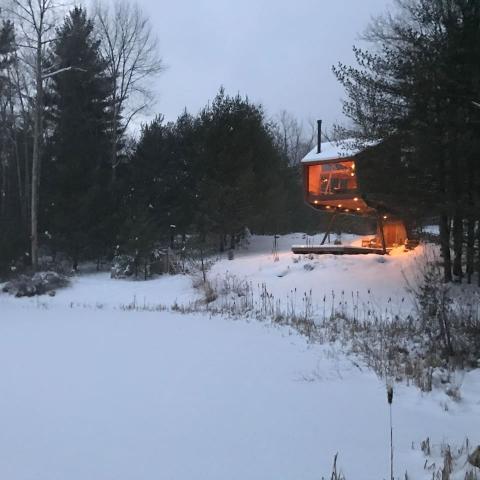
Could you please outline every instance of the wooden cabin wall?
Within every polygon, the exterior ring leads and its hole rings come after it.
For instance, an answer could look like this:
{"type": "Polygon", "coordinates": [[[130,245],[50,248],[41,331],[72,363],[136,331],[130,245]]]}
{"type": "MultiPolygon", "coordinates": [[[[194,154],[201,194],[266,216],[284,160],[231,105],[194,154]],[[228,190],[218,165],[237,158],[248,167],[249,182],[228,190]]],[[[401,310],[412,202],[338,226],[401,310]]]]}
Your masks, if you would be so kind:
{"type": "MultiPolygon", "coordinates": [[[[391,247],[400,245],[404,244],[407,238],[407,231],[404,222],[400,220],[389,220],[384,222],[383,229],[385,238],[385,242],[387,247],[391,247]]],[[[379,229],[377,231],[377,238],[381,238],[381,233],[379,229]]]]}

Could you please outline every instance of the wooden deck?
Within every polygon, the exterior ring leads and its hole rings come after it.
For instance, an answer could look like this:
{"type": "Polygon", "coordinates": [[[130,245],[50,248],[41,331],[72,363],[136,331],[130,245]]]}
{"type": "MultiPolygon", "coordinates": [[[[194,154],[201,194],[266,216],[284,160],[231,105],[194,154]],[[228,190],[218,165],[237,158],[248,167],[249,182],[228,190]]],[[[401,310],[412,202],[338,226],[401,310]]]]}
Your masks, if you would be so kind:
{"type": "Polygon", "coordinates": [[[344,245],[293,245],[291,249],[294,254],[324,254],[345,255],[374,254],[383,255],[384,253],[382,248],[365,247],[359,247],[344,245]]]}

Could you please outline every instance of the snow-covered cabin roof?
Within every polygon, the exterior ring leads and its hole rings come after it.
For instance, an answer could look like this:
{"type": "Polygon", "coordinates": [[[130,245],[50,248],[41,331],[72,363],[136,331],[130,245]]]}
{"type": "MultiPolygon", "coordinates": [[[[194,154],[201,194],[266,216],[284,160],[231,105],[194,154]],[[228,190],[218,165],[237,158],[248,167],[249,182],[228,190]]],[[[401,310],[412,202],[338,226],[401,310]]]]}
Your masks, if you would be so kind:
{"type": "Polygon", "coordinates": [[[359,153],[362,149],[358,147],[358,142],[354,139],[347,139],[342,141],[324,142],[321,143],[321,152],[317,154],[317,145],[300,161],[303,163],[329,161],[341,158],[346,158],[354,156],[359,153]]]}

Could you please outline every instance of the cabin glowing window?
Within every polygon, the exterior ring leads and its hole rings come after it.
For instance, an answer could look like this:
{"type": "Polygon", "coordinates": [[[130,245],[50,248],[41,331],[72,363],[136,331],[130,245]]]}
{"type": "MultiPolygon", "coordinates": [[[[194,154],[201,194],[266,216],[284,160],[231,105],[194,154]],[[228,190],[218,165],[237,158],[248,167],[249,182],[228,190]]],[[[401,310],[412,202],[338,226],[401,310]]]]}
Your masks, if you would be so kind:
{"type": "Polygon", "coordinates": [[[325,196],[348,193],[357,189],[357,182],[355,174],[355,166],[354,161],[349,161],[333,162],[313,165],[309,165],[307,174],[308,180],[308,194],[316,196],[325,196]]]}

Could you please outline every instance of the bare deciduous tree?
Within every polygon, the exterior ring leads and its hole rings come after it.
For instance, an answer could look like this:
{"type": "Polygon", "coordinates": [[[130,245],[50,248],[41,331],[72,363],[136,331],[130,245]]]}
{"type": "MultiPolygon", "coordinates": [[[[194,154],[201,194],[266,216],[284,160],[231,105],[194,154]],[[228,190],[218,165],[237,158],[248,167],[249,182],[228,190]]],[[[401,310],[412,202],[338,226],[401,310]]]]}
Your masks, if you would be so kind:
{"type": "Polygon", "coordinates": [[[60,4],[55,0],[11,0],[9,10],[17,25],[20,33],[17,46],[19,53],[18,59],[26,65],[32,86],[33,93],[25,98],[25,93],[28,89],[24,88],[27,82],[18,69],[14,71],[21,109],[24,113],[26,100],[31,100],[33,121],[31,177],[30,208],[31,260],[33,268],[38,268],[38,223],[40,188],[41,151],[44,132],[44,109],[45,82],[51,77],[76,68],[75,65],[59,69],[55,64],[47,65],[46,59],[48,46],[54,39],[56,10],[65,8],[66,4],[60,4]]]}
{"type": "Polygon", "coordinates": [[[277,142],[288,160],[291,166],[298,165],[305,154],[312,149],[316,138],[315,124],[309,122],[309,127],[307,133],[302,122],[300,122],[289,112],[284,110],[279,113],[276,123],[277,127],[277,142]]]}
{"type": "Polygon", "coordinates": [[[11,13],[17,24],[21,33],[19,40],[19,46],[22,50],[21,57],[30,70],[34,88],[33,109],[33,125],[31,179],[30,211],[31,245],[31,260],[34,268],[38,267],[38,220],[40,173],[40,165],[43,130],[44,102],[45,61],[47,44],[52,40],[55,27],[54,16],[54,11],[57,6],[54,0],[11,0],[11,13]]]}
{"type": "Polygon", "coordinates": [[[115,169],[118,163],[118,148],[119,140],[128,127],[135,116],[144,111],[152,104],[153,98],[149,85],[149,81],[163,70],[163,64],[158,51],[158,42],[152,31],[149,21],[136,3],[131,3],[126,0],[116,0],[111,8],[104,4],[96,3],[94,8],[96,25],[101,43],[102,52],[108,63],[109,72],[112,79],[111,106],[112,114],[112,124],[111,128],[112,138],[112,178],[115,178],[115,169]],[[120,126],[119,122],[120,113],[125,118],[120,126]]]}

